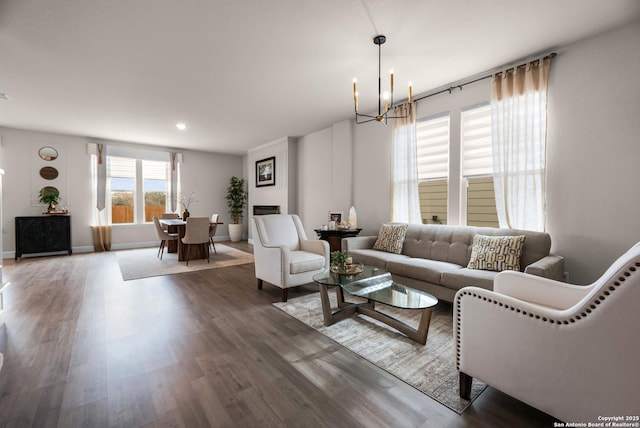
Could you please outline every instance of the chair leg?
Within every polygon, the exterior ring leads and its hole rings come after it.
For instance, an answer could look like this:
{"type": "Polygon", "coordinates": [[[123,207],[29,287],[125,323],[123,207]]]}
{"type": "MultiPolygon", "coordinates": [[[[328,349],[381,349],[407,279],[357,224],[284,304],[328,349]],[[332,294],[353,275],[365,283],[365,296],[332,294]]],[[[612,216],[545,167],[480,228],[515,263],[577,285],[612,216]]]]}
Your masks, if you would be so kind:
{"type": "Polygon", "coordinates": [[[283,288],[282,291],[282,302],[287,302],[288,296],[288,288],[283,288]]]}
{"type": "Polygon", "coordinates": [[[207,244],[203,244],[203,247],[207,247],[205,248],[204,248],[206,252],[207,257],[207,261],[209,264],[210,260],[210,256],[209,245],[207,244]]]}
{"type": "Polygon", "coordinates": [[[163,249],[164,240],[161,240],[161,244],[160,244],[157,256],[158,257],[162,258],[161,257],[161,252],[163,249]]]}
{"type": "Polygon", "coordinates": [[[263,280],[258,278],[257,279],[257,287],[260,291],[262,289],[263,285],[263,280]]]}
{"type": "Polygon", "coordinates": [[[186,261],[186,266],[188,266],[189,259],[190,255],[190,249],[191,245],[189,244],[187,244],[187,248],[186,261]]]}
{"type": "Polygon", "coordinates": [[[461,372],[459,373],[460,393],[460,397],[466,400],[470,400],[470,398],[472,383],[473,378],[465,373],[461,372]]]}
{"type": "Polygon", "coordinates": [[[210,238],[210,242],[215,254],[217,254],[217,250],[216,250],[214,242],[212,238],[210,238]]]}

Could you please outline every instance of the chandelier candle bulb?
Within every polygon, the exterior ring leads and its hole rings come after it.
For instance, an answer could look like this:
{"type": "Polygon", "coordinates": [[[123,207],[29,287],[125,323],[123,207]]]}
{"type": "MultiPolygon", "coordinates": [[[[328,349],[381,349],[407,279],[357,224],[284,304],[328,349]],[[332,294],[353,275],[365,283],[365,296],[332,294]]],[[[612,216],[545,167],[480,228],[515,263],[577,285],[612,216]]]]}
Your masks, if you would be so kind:
{"type": "Polygon", "coordinates": [[[354,103],[356,114],[358,111],[358,99],[357,84],[357,80],[355,77],[353,80],[353,85],[354,103]]]}

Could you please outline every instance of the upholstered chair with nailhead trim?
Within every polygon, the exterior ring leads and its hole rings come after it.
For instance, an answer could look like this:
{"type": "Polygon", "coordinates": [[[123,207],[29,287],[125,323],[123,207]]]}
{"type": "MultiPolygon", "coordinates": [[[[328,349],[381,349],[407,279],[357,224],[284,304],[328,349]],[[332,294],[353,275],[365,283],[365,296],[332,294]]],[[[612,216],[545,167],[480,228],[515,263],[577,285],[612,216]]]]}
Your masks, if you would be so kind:
{"type": "Polygon", "coordinates": [[[298,215],[274,214],[270,215],[254,216],[252,220],[252,230],[254,245],[255,270],[256,274],[258,289],[262,289],[263,280],[282,289],[282,302],[287,301],[289,288],[313,282],[312,276],[329,268],[329,244],[322,240],[308,240],[301,221],[298,215]]]}
{"type": "Polygon", "coordinates": [[[598,422],[600,417],[611,415],[638,415],[639,403],[638,384],[640,374],[640,242],[614,262],[599,280],[588,286],[576,286],[518,272],[507,271],[499,273],[494,280],[494,291],[468,286],[457,292],[454,303],[454,333],[457,349],[456,362],[460,375],[460,396],[469,399],[473,377],[565,422],[598,422]]]}

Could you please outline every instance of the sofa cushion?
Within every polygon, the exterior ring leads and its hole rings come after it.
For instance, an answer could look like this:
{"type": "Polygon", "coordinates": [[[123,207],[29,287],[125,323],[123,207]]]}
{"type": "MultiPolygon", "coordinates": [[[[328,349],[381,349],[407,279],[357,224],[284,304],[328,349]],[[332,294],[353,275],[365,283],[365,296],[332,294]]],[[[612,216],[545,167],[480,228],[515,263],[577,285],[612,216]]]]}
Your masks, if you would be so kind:
{"type": "Polygon", "coordinates": [[[441,273],[449,271],[457,271],[463,268],[463,266],[451,263],[425,259],[415,258],[395,260],[387,262],[387,270],[394,274],[427,282],[434,284],[440,284],[441,280],[441,273]]]}
{"type": "Polygon", "coordinates": [[[474,235],[471,257],[467,267],[472,269],[496,271],[511,270],[520,271],[520,258],[525,237],[524,235],[512,236],[496,236],[474,235]]]}
{"type": "Polygon", "coordinates": [[[379,231],[378,237],[373,247],[373,249],[397,254],[401,253],[408,225],[404,223],[392,223],[388,224],[382,224],[379,231]]]}
{"type": "Polygon", "coordinates": [[[321,269],[325,266],[325,258],[321,255],[304,251],[290,251],[289,254],[290,274],[295,274],[321,269]]]}
{"type": "Polygon", "coordinates": [[[465,268],[454,271],[443,272],[440,283],[445,287],[457,290],[469,286],[475,286],[490,290],[493,290],[493,281],[498,272],[493,271],[477,270],[465,268]]]}
{"type": "Polygon", "coordinates": [[[371,249],[359,249],[357,250],[350,250],[349,252],[352,257],[354,263],[361,263],[386,269],[387,263],[394,260],[410,259],[407,255],[389,253],[371,249]]]}

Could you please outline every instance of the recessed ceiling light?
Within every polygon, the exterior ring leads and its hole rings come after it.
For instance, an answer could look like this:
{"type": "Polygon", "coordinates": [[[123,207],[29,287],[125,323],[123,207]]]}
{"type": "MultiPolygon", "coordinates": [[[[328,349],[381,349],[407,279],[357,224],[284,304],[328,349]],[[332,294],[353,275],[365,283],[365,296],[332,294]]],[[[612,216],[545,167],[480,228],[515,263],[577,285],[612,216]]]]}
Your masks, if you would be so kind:
{"type": "Polygon", "coordinates": [[[185,130],[186,128],[186,124],[184,123],[177,123],[176,126],[177,129],[181,130],[185,130]]]}

